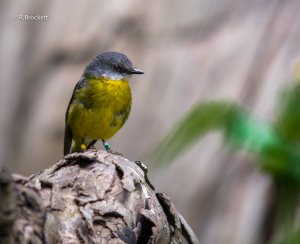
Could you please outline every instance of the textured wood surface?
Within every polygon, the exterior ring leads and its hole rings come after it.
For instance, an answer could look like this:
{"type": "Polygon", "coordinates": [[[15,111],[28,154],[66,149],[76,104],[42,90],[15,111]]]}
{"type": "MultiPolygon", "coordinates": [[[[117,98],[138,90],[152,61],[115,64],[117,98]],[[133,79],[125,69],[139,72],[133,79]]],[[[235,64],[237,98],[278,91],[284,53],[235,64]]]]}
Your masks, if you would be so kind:
{"type": "Polygon", "coordinates": [[[107,243],[150,244],[159,243],[182,243],[184,236],[189,244],[197,244],[198,240],[186,221],[178,212],[169,197],[163,193],[157,193],[152,185],[146,180],[146,172],[143,167],[120,156],[96,150],[82,153],[75,153],[67,156],[53,166],[27,178],[16,175],[12,177],[6,172],[0,171],[0,195],[2,200],[6,205],[0,203],[0,243],[7,243],[107,243]]]}

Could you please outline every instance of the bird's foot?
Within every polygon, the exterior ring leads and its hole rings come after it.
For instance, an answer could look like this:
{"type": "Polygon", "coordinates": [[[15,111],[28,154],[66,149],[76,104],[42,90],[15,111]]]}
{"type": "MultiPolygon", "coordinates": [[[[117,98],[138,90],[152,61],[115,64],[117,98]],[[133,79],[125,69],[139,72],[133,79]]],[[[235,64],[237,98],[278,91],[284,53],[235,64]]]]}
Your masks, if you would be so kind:
{"type": "Polygon", "coordinates": [[[83,152],[87,150],[87,148],[85,144],[81,144],[80,146],[80,150],[83,152]]]}

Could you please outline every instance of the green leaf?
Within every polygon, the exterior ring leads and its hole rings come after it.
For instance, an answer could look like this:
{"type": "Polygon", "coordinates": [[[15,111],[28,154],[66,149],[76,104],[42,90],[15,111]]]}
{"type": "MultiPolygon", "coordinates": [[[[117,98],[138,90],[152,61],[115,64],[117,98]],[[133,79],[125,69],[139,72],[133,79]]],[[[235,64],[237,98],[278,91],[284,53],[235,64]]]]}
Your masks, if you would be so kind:
{"type": "Polygon", "coordinates": [[[173,129],[156,149],[153,161],[161,165],[165,163],[170,162],[185,151],[203,137],[207,133],[218,130],[223,133],[226,146],[230,146],[236,149],[243,149],[254,153],[258,156],[259,162],[259,166],[275,178],[290,184],[300,185],[300,155],[290,144],[280,138],[274,129],[270,124],[256,118],[236,104],[222,101],[206,102],[200,103],[193,107],[173,129]]]}
{"type": "Polygon", "coordinates": [[[271,125],[264,122],[255,118],[248,113],[239,109],[234,114],[231,120],[229,121],[227,130],[225,132],[227,137],[227,141],[236,147],[245,149],[254,152],[258,153],[262,153],[266,149],[276,145],[281,142],[271,125]]]}
{"type": "Polygon", "coordinates": [[[280,96],[279,103],[277,106],[278,111],[278,115],[274,125],[280,136],[288,142],[293,143],[299,147],[300,141],[300,85],[299,81],[295,83],[284,89],[280,96]]]}
{"type": "Polygon", "coordinates": [[[279,143],[279,139],[271,126],[255,118],[236,104],[231,102],[219,101],[214,102],[206,102],[200,103],[193,107],[173,129],[156,149],[156,161],[162,163],[169,162],[174,159],[207,133],[212,131],[219,130],[224,133],[227,145],[230,145],[252,151],[258,153],[262,152],[266,148],[279,143]]]}
{"type": "Polygon", "coordinates": [[[236,104],[231,102],[221,101],[216,101],[214,102],[202,102],[193,107],[175,127],[171,131],[158,147],[155,151],[157,161],[161,163],[169,162],[175,158],[184,151],[209,132],[219,130],[225,134],[226,145],[230,145],[259,153],[266,148],[276,144],[280,141],[273,129],[270,125],[255,118],[236,104]]]}
{"type": "Polygon", "coordinates": [[[235,104],[228,102],[222,102],[206,102],[200,103],[193,107],[175,127],[171,131],[155,150],[155,158],[154,162],[158,162],[161,164],[166,162],[170,162],[192,145],[205,134],[211,131],[227,127],[229,121],[235,112],[236,106],[235,104]]]}

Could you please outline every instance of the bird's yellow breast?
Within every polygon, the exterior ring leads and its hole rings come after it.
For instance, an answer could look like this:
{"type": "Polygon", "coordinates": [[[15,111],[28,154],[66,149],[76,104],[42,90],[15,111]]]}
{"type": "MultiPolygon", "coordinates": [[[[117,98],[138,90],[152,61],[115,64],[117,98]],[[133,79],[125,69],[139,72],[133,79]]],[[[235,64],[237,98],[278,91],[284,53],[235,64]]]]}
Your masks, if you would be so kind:
{"type": "Polygon", "coordinates": [[[72,131],[73,139],[81,139],[85,138],[92,139],[103,139],[105,140],[111,138],[123,125],[127,119],[131,108],[131,91],[127,80],[111,80],[103,78],[99,79],[86,79],[84,86],[75,92],[73,101],[70,106],[67,117],[67,122],[72,131]]]}

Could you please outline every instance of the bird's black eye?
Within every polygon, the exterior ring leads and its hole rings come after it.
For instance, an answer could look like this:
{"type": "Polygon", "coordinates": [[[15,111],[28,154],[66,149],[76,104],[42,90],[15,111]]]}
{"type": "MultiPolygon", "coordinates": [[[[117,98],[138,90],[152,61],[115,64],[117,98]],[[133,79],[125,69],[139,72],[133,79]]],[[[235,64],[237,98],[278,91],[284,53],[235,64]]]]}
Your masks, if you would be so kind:
{"type": "Polygon", "coordinates": [[[128,70],[126,69],[127,68],[121,65],[114,65],[113,68],[113,70],[119,73],[128,73],[128,70]]]}

